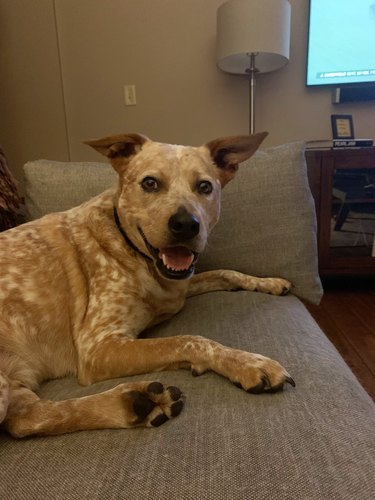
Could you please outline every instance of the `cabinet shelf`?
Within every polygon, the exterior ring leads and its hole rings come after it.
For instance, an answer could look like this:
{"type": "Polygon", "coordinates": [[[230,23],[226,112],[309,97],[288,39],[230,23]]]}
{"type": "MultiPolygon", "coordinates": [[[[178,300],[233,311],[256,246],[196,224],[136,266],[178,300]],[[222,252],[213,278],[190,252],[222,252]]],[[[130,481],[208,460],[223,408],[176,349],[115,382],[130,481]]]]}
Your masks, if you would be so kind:
{"type": "Polygon", "coordinates": [[[306,150],[306,156],[310,186],[315,202],[318,225],[318,242],[319,270],[321,275],[343,274],[361,275],[365,274],[370,275],[375,274],[375,147],[358,149],[320,150],[306,150]]]}

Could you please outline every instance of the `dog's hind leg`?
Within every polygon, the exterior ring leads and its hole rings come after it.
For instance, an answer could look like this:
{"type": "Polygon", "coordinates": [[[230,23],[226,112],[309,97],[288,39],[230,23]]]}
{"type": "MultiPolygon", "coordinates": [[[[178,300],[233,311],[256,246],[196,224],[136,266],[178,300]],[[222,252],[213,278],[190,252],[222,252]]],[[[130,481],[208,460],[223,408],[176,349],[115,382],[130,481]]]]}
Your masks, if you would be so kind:
{"type": "Polygon", "coordinates": [[[0,370],[0,425],[3,420],[4,420],[7,413],[9,401],[9,381],[7,377],[0,370]]]}
{"type": "Polygon", "coordinates": [[[123,383],[110,390],[81,398],[59,401],[41,400],[34,392],[16,383],[12,384],[8,411],[4,423],[5,429],[14,437],[22,437],[34,435],[54,435],[83,430],[103,429],[108,428],[153,427],[159,426],[180,413],[183,407],[182,392],[175,386],[165,388],[160,382],[147,382],[123,383]]]}

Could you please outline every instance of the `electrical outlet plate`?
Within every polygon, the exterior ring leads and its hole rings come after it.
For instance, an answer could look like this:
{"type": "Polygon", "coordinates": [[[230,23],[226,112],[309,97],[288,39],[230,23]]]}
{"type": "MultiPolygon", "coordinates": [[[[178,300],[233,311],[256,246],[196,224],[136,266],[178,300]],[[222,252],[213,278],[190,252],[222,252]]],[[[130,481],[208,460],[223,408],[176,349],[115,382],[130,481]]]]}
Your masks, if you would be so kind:
{"type": "Polygon", "coordinates": [[[136,92],[135,85],[125,85],[124,88],[124,96],[125,106],[129,106],[136,105],[136,92]]]}

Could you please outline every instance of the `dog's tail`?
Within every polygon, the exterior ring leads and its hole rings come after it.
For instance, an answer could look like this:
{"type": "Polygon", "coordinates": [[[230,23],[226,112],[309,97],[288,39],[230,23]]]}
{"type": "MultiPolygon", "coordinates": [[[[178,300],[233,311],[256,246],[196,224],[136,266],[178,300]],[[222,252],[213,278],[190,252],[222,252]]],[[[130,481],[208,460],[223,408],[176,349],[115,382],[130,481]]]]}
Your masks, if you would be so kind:
{"type": "Polygon", "coordinates": [[[5,418],[7,413],[9,402],[9,383],[8,379],[3,372],[0,371],[0,424],[5,418]]]}

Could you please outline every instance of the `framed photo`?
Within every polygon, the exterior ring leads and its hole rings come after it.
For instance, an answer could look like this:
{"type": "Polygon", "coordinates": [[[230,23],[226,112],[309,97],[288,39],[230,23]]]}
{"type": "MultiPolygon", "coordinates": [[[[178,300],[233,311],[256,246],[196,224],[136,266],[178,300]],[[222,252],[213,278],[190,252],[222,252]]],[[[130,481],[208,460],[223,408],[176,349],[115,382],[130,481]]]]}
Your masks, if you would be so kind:
{"type": "Polygon", "coordinates": [[[352,115],[331,115],[331,119],[332,131],[333,139],[354,139],[354,131],[352,115]]]}

